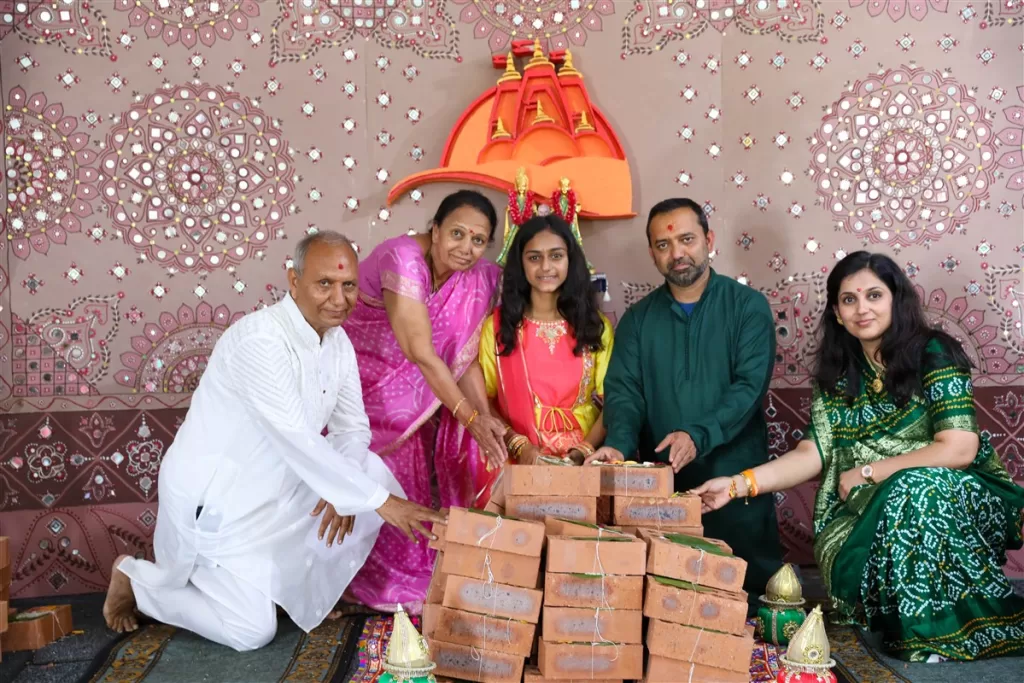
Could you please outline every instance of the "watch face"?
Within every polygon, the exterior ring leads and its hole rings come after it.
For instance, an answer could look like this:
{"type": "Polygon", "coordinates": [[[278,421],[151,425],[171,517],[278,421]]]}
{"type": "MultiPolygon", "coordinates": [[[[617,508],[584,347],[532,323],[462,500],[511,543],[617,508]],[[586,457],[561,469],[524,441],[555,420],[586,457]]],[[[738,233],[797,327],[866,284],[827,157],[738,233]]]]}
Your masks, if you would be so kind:
{"type": "Polygon", "coordinates": [[[870,478],[873,474],[873,468],[869,465],[865,465],[862,470],[862,476],[866,478],[870,478]]]}

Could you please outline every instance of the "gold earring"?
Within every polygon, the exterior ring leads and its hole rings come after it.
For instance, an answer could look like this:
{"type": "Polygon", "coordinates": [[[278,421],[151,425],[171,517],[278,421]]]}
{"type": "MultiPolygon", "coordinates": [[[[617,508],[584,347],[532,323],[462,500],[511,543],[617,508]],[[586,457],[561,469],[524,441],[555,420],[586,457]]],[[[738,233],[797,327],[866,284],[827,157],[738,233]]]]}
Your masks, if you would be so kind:
{"type": "Polygon", "coordinates": [[[841,317],[837,314],[836,317],[837,320],[840,325],[840,326],[844,326],[844,323],[841,317]]]}

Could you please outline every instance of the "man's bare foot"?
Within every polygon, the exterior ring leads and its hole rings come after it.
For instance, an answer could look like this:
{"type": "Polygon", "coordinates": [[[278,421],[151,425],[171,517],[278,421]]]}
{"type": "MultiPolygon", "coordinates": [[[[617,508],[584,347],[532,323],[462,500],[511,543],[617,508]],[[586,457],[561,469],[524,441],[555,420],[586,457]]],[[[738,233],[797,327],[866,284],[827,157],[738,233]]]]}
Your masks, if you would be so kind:
{"type": "Polygon", "coordinates": [[[129,555],[121,555],[115,559],[111,571],[111,578],[103,608],[103,615],[107,625],[111,629],[120,633],[134,631],[139,627],[135,611],[136,604],[129,577],[118,569],[119,563],[129,555]]]}

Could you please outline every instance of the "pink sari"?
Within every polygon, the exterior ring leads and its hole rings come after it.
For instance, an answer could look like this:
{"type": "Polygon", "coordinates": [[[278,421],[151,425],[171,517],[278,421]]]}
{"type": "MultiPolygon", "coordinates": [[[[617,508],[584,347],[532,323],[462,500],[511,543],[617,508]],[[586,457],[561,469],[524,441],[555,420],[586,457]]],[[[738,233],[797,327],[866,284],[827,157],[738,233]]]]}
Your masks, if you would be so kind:
{"type": "MultiPolygon", "coordinates": [[[[495,264],[481,260],[467,272],[456,273],[436,292],[432,292],[432,276],[419,245],[411,236],[401,236],[381,242],[360,265],[360,300],[344,327],[357,353],[364,401],[372,435],[371,450],[381,456],[403,488],[409,500],[431,507],[474,506],[472,483],[481,479],[484,466],[474,440],[435,396],[417,367],[405,358],[390,325],[383,303],[384,289],[426,304],[431,322],[434,348],[458,380],[477,358],[481,325],[494,303],[500,270],[495,264]],[[432,480],[436,472],[439,499],[433,497],[432,480]]],[[[394,611],[398,602],[410,613],[420,614],[432,571],[434,555],[425,542],[411,543],[399,530],[385,524],[369,558],[348,588],[347,597],[379,611],[394,611]]]]}

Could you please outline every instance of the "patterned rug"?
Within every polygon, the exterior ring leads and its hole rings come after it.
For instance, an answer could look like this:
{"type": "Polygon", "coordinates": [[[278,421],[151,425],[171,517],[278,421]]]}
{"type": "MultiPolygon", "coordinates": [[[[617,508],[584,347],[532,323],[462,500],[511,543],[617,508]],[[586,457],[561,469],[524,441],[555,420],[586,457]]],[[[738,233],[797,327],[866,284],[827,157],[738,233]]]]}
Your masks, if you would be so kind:
{"type": "Polygon", "coordinates": [[[146,625],[133,635],[118,642],[98,664],[93,675],[85,679],[90,683],[180,683],[184,681],[216,681],[220,683],[342,683],[348,680],[347,674],[357,649],[358,637],[367,619],[366,615],[350,615],[323,624],[307,635],[287,619],[280,619],[277,636],[269,645],[256,651],[240,653],[205,640],[191,633],[170,626],[154,624],[146,625]]]}

